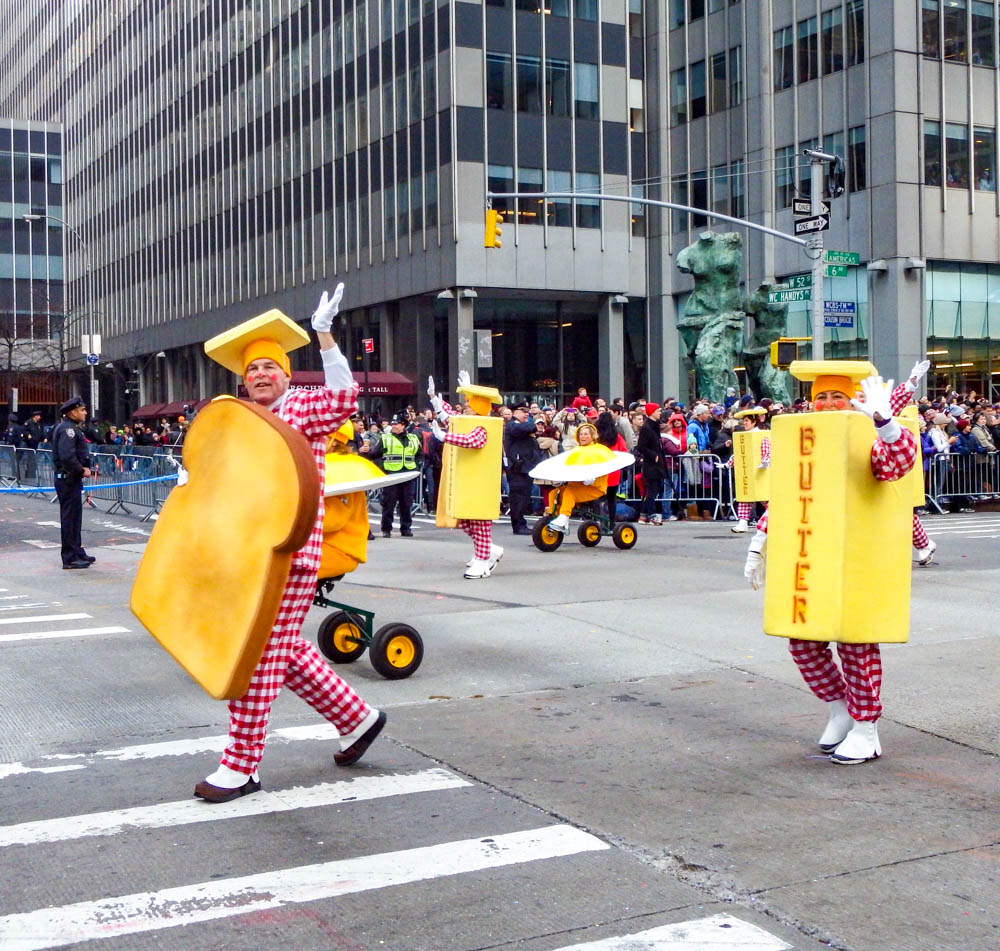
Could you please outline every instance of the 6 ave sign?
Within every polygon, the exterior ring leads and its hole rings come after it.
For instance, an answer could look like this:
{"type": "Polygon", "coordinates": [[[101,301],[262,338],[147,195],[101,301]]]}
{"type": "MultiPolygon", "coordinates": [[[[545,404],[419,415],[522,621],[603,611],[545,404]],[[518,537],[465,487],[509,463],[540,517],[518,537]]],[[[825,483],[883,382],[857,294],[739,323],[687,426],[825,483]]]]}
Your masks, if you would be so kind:
{"type": "Polygon", "coordinates": [[[829,229],[830,219],[828,213],[815,216],[799,220],[794,223],[794,233],[797,235],[805,233],[818,232],[829,229]]]}

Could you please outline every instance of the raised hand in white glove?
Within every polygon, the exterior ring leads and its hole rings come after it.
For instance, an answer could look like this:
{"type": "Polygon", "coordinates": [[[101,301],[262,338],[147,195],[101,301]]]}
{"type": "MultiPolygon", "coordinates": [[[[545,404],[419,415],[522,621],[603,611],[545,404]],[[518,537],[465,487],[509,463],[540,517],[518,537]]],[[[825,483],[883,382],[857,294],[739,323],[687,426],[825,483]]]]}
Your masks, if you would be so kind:
{"type": "Polygon", "coordinates": [[[863,400],[851,399],[851,404],[855,409],[868,415],[877,425],[891,418],[890,397],[893,387],[893,380],[883,381],[882,376],[870,376],[860,382],[863,400]]]}
{"type": "Polygon", "coordinates": [[[432,400],[438,395],[436,389],[433,376],[428,376],[427,394],[432,400]]]}
{"type": "Polygon", "coordinates": [[[460,370],[458,376],[458,387],[466,387],[471,385],[471,379],[469,373],[464,370],[460,370]]]}
{"type": "Polygon", "coordinates": [[[436,419],[431,422],[432,434],[439,442],[444,442],[445,438],[445,433],[436,419]]]}
{"type": "Polygon", "coordinates": [[[906,387],[912,393],[917,387],[930,368],[930,361],[923,360],[916,363],[913,367],[909,376],[906,381],[906,387]]]}
{"type": "Polygon", "coordinates": [[[339,304],[343,295],[344,285],[342,282],[337,285],[331,297],[325,290],[311,319],[311,326],[315,331],[329,333],[332,327],[333,321],[339,311],[339,304]]]}
{"type": "Polygon", "coordinates": [[[744,570],[744,576],[754,590],[758,590],[764,583],[765,569],[765,557],[763,553],[751,550],[748,551],[744,570]]]}

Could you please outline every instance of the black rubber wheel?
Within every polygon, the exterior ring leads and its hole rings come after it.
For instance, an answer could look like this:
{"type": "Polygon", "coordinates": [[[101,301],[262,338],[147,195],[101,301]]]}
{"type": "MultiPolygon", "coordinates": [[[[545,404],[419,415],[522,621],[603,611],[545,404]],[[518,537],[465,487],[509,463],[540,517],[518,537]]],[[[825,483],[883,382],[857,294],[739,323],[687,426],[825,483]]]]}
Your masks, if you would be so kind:
{"type": "Polygon", "coordinates": [[[577,536],[580,544],[586,547],[593,547],[599,544],[602,534],[600,525],[597,521],[591,520],[587,520],[580,525],[577,531],[577,536]]]}
{"type": "Polygon", "coordinates": [[[370,660],[374,669],[386,679],[401,679],[409,677],[420,666],[423,656],[423,644],[419,633],[409,625],[401,623],[390,623],[380,628],[374,636],[369,653],[370,660]]]}
{"type": "Polygon", "coordinates": [[[325,657],[335,663],[345,664],[353,662],[362,656],[367,646],[363,629],[353,622],[345,611],[337,611],[324,619],[320,626],[317,639],[318,647],[325,657]]]}
{"type": "Polygon", "coordinates": [[[634,525],[630,523],[620,523],[615,528],[612,536],[615,546],[623,550],[628,550],[634,547],[637,541],[637,531],[634,525]]]}
{"type": "Polygon", "coordinates": [[[555,516],[551,515],[546,515],[537,520],[532,530],[532,537],[534,545],[542,552],[550,552],[555,550],[561,545],[564,538],[564,533],[556,532],[549,530],[548,526],[555,516]]]}

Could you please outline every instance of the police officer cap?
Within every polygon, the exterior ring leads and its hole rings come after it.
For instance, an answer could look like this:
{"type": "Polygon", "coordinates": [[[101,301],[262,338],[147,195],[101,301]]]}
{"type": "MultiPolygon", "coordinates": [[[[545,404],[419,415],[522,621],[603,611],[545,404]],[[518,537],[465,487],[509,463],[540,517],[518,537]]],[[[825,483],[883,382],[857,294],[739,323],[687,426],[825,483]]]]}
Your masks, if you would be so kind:
{"type": "Polygon", "coordinates": [[[512,410],[522,410],[528,412],[529,408],[528,404],[524,402],[520,402],[512,406],[512,410]]]}
{"type": "Polygon", "coordinates": [[[79,407],[85,407],[85,402],[82,397],[78,396],[72,397],[59,407],[59,411],[60,415],[65,415],[71,411],[79,407]]]}
{"type": "Polygon", "coordinates": [[[409,423],[408,415],[404,412],[400,412],[393,415],[390,421],[393,424],[401,424],[405,425],[409,423]]]}

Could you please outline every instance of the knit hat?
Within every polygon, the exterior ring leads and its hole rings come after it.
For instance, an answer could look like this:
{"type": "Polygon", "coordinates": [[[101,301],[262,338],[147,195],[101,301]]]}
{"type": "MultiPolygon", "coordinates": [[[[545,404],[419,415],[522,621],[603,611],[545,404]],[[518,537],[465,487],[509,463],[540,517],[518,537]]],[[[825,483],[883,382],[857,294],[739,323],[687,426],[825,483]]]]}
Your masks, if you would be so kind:
{"type": "Polygon", "coordinates": [[[750,394],[744,394],[740,399],[739,404],[742,409],[752,404],[754,400],[753,396],[750,394]]]}
{"type": "Polygon", "coordinates": [[[956,426],[960,431],[964,431],[969,428],[971,422],[967,419],[962,418],[956,422],[956,426]]]}
{"type": "Polygon", "coordinates": [[[650,402],[644,403],[644,412],[647,417],[651,416],[655,412],[661,409],[660,405],[656,403],[650,402]]]}
{"type": "Polygon", "coordinates": [[[939,413],[934,417],[933,422],[936,425],[944,425],[949,424],[950,420],[948,416],[942,413],[939,413]]]}

